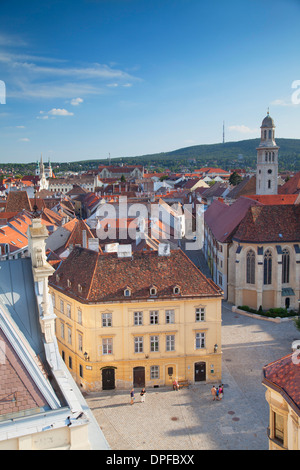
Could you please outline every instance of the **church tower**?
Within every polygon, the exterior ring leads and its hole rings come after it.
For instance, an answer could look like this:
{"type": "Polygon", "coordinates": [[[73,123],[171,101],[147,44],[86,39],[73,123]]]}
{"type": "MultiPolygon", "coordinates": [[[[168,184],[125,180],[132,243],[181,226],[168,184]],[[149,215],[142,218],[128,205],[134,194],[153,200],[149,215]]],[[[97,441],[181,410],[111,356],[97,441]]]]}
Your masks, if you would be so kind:
{"type": "Polygon", "coordinates": [[[276,144],[275,139],[275,125],[273,120],[270,116],[268,110],[267,116],[263,119],[261,127],[261,139],[259,147],[257,149],[257,160],[256,183],[256,195],[272,195],[277,194],[278,188],[278,152],[279,148],[276,144]]]}

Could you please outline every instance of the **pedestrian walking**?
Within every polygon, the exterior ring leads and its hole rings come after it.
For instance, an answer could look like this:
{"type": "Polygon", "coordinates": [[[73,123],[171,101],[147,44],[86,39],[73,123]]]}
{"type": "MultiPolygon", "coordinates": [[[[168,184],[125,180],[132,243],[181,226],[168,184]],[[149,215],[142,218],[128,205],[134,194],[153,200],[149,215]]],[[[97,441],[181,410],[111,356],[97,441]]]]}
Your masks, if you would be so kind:
{"type": "Polygon", "coordinates": [[[218,395],[219,400],[222,400],[223,396],[223,384],[221,384],[220,386],[219,384],[218,395]]]}
{"type": "Polygon", "coordinates": [[[216,399],[217,394],[217,390],[214,384],[212,388],[211,387],[211,392],[213,399],[214,402],[216,399]]]}
{"type": "Polygon", "coordinates": [[[140,393],[141,398],[141,402],[145,402],[145,396],[146,392],[145,388],[143,388],[140,393]]]}
{"type": "Polygon", "coordinates": [[[131,403],[129,404],[133,405],[134,403],[134,398],[135,400],[134,393],[134,388],[132,388],[130,394],[131,399],[131,403]]]}

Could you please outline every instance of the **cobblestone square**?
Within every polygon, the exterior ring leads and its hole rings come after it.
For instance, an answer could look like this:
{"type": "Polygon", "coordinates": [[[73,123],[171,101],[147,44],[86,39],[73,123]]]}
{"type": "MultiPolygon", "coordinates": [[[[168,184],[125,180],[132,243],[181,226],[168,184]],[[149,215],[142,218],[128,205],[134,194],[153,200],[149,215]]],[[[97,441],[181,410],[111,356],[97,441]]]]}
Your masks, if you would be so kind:
{"type": "Polygon", "coordinates": [[[300,334],[292,321],[277,323],[259,320],[233,313],[230,305],[223,301],[222,316],[222,349],[223,353],[222,380],[225,386],[223,400],[213,402],[210,390],[212,384],[197,384],[176,392],[167,387],[147,390],[145,404],[140,401],[139,390],[135,391],[135,404],[130,406],[129,391],[118,391],[90,393],[86,397],[87,402],[103,431],[112,450],[268,450],[267,430],[269,417],[268,405],[265,399],[265,388],[261,383],[263,366],[291,352],[291,345],[294,339],[300,339],[300,334]]]}

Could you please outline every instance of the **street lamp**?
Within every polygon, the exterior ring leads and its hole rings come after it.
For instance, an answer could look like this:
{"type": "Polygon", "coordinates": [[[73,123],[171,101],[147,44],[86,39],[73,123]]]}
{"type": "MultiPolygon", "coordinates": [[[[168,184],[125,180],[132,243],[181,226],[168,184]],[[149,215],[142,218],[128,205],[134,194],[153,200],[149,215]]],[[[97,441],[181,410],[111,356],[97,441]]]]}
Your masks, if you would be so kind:
{"type": "Polygon", "coordinates": [[[89,356],[87,352],[85,352],[84,355],[84,359],[85,361],[89,361],[89,356]]]}

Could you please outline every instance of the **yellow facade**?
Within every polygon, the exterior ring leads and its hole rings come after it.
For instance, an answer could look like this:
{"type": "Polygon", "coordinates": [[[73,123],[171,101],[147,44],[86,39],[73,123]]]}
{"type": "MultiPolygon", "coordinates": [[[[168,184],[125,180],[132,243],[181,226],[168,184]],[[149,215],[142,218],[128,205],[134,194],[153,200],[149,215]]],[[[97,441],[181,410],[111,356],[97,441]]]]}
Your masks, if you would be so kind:
{"type": "Polygon", "coordinates": [[[268,430],[269,440],[269,450],[300,450],[300,420],[299,411],[297,414],[282,394],[264,384],[267,386],[266,399],[269,405],[269,426],[268,430]]]}
{"type": "Polygon", "coordinates": [[[136,301],[125,300],[121,302],[97,304],[84,304],[49,286],[56,316],[56,334],[60,351],[70,371],[82,390],[93,391],[112,388],[129,389],[134,385],[150,387],[170,385],[174,379],[188,380],[192,383],[221,382],[221,297],[160,300],[136,301]]]}

